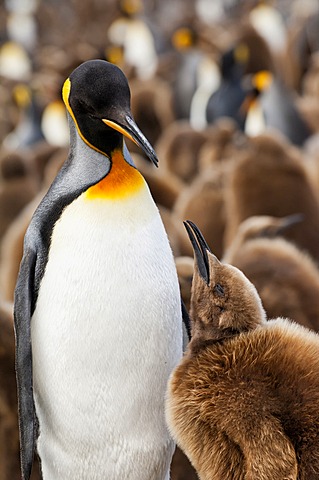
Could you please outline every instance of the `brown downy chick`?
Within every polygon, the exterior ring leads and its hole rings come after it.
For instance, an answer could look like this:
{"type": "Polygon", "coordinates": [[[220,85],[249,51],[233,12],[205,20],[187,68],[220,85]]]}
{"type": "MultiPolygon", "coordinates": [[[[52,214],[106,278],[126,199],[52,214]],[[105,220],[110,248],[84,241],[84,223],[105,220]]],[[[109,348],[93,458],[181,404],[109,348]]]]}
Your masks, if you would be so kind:
{"type": "MultiPolygon", "coordinates": [[[[172,123],[175,119],[173,108],[173,95],[169,83],[154,75],[152,79],[142,81],[138,78],[131,81],[132,101],[132,113],[139,123],[140,128],[144,128],[145,136],[148,135],[149,141],[155,144],[166,127],[172,123]]],[[[136,149],[136,145],[132,142],[129,147],[130,150],[140,152],[136,149]]]]}
{"type": "Polygon", "coordinates": [[[0,238],[1,240],[10,224],[17,216],[27,203],[31,201],[39,191],[39,180],[34,169],[23,156],[15,152],[8,152],[2,151],[0,161],[0,238]]]}
{"type": "Polygon", "coordinates": [[[269,133],[253,138],[250,142],[251,148],[249,152],[236,159],[232,164],[232,168],[227,177],[228,182],[225,191],[225,206],[226,216],[225,245],[228,246],[234,237],[240,223],[247,218],[254,215],[267,215],[281,217],[301,212],[304,216],[304,221],[300,224],[296,225],[285,232],[284,237],[310,253],[315,260],[319,260],[319,208],[317,196],[308,175],[306,167],[297,150],[289,145],[285,140],[274,134],[269,133]]]}
{"type": "Polygon", "coordinates": [[[190,459],[201,480],[313,480],[319,477],[319,338],[317,334],[281,318],[267,322],[260,298],[255,288],[239,269],[227,264],[222,264],[210,251],[200,232],[194,224],[187,221],[186,225],[195,253],[195,269],[192,289],[191,314],[193,337],[182,360],[171,376],[168,388],[166,409],[168,425],[174,438],[190,459]]]}
{"type": "Polygon", "coordinates": [[[226,222],[224,195],[226,178],[227,178],[227,166],[221,163],[217,163],[203,171],[194,179],[192,183],[184,188],[180,193],[176,200],[173,210],[175,216],[179,221],[180,245],[181,255],[192,255],[192,250],[184,228],[182,228],[182,221],[191,216],[202,231],[209,245],[214,245],[216,255],[220,258],[223,252],[223,245],[226,222]]]}
{"type": "Polygon", "coordinates": [[[207,136],[202,132],[197,131],[190,125],[188,121],[179,120],[172,123],[164,130],[156,145],[156,150],[161,161],[163,171],[168,174],[172,173],[176,176],[183,182],[187,184],[192,182],[199,170],[198,159],[198,155],[201,148],[207,140],[207,136]]]}
{"type": "Polygon", "coordinates": [[[23,242],[26,230],[34,212],[62,165],[65,159],[64,149],[58,149],[56,153],[49,160],[44,173],[44,180],[42,189],[23,209],[9,225],[1,241],[0,254],[0,290],[5,300],[13,302],[14,297],[14,291],[17,279],[19,268],[23,253],[23,242]]]}
{"type": "Polygon", "coordinates": [[[269,318],[282,317],[287,317],[306,327],[319,331],[319,272],[318,267],[308,254],[302,251],[295,245],[280,236],[293,225],[302,220],[302,216],[297,214],[279,218],[268,216],[253,216],[242,222],[233,241],[223,256],[223,262],[231,264],[240,269],[256,287],[269,318]]]}

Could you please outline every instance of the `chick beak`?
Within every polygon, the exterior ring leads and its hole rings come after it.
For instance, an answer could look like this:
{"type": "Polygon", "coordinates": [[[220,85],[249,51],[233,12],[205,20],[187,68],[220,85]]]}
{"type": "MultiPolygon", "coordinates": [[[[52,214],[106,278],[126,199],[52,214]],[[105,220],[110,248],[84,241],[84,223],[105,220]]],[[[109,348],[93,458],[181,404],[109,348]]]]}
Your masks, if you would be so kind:
{"type": "Polygon", "coordinates": [[[292,214],[284,217],[280,219],[280,221],[278,225],[277,234],[281,233],[285,231],[290,228],[290,227],[303,221],[305,217],[303,213],[299,213],[295,214],[292,214]]]}
{"type": "Polygon", "coordinates": [[[199,273],[208,286],[210,279],[210,274],[209,265],[208,252],[212,255],[211,251],[204,238],[197,226],[192,222],[188,220],[188,221],[183,222],[187,232],[193,248],[198,268],[199,273]]]}
{"type": "Polygon", "coordinates": [[[108,126],[116,130],[132,141],[142,149],[153,164],[158,168],[158,159],[155,152],[153,148],[149,142],[140,130],[131,116],[125,115],[121,121],[121,124],[115,122],[111,120],[105,119],[101,120],[108,126]]]}

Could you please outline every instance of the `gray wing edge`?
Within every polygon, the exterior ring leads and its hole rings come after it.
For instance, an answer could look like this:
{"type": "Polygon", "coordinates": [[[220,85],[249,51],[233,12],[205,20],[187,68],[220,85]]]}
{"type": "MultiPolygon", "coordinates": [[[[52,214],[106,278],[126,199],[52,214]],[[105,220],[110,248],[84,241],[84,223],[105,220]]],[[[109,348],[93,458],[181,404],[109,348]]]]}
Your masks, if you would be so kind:
{"type": "Polygon", "coordinates": [[[33,304],[35,266],[37,256],[34,250],[28,249],[24,254],[21,264],[15,292],[14,311],[14,324],[16,348],[16,372],[18,403],[20,446],[20,455],[22,480],[29,480],[32,468],[35,447],[36,425],[36,420],[33,393],[32,362],[31,333],[31,319],[33,304]]]}

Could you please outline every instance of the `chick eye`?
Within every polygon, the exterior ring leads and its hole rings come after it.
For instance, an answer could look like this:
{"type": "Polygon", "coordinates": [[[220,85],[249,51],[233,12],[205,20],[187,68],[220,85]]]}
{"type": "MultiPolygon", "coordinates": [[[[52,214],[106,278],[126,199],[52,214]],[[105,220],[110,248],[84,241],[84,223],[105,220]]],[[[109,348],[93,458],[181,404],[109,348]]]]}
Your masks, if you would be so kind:
{"type": "Polygon", "coordinates": [[[213,287],[214,294],[215,293],[219,296],[224,296],[224,290],[222,286],[218,283],[213,287]]]}

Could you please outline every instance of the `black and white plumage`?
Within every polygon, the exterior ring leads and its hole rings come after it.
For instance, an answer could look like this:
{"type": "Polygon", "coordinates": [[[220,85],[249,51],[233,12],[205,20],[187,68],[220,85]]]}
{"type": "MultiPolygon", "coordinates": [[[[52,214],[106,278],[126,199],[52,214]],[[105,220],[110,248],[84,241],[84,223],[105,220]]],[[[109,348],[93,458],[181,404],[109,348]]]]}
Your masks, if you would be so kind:
{"type": "Polygon", "coordinates": [[[22,471],[22,479],[29,480],[35,446],[40,458],[44,480],[61,478],[94,479],[168,479],[169,465],[175,447],[164,422],[164,395],[168,376],[182,355],[182,317],[178,281],[172,254],[161,219],[145,181],[134,165],[123,140],[123,134],[139,144],[153,162],[157,163],[155,152],[136,125],[130,113],[130,93],[126,78],[120,70],[107,62],[96,60],[84,63],[73,72],[63,86],[63,96],[68,112],[71,135],[71,147],[69,156],[35,213],[26,233],[23,256],[15,293],[16,362],[18,385],[22,471]]]}

